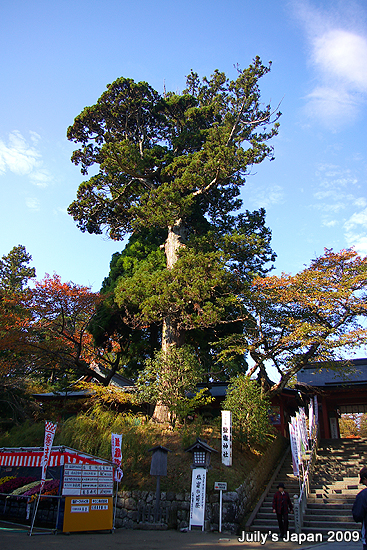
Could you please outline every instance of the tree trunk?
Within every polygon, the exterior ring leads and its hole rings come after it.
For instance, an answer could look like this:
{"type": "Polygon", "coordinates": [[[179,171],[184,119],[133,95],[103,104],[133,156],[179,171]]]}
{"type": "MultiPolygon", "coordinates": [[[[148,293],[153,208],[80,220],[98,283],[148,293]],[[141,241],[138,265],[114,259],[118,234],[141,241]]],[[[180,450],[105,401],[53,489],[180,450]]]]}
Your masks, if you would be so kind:
{"type": "MultiPolygon", "coordinates": [[[[164,247],[167,265],[167,269],[171,270],[177,261],[179,249],[185,245],[186,230],[181,219],[176,221],[174,225],[168,227],[168,235],[164,247]]],[[[183,336],[182,331],[179,330],[175,321],[169,314],[163,319],[162,342],[162,350],[167,351],[170,347],[174,345],[178,347],[182,346],[183,342],[183,336]]]]}
{"type": "MultiPolygon", "coordinates": [[[[168,235],[164,247],[167,264],[167,269],[171,270],[177,261],[179,249],[184,246],[186,232],[181,220],[177,220],[174,225],[168,227],[168,235]]],[[[176,321],[168,314],[163,320],[162,335],[162,351],[166,353],[173,346],[179,347],[183,345],[184,341],[184,333],[178,329],[176,321]]],[[[155,407],[153,415],[153,420],[160,422],[170,422],[168,407],[158,402],[155,407]]]]}

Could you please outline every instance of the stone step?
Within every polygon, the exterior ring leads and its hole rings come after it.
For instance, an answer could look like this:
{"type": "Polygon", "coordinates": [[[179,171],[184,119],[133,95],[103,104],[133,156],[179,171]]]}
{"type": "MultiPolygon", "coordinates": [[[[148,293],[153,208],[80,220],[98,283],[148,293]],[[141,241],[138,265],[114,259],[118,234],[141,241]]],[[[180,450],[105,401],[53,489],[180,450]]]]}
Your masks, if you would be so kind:
{"type": "MultiPolygon", "coordinates": [[[[263,526],[263,527],[267,526],[268,529],[273,529],[274,531],[278,529],[278,523],[275,514],[272,515],[276,518],[270,519],[263,520],[265,519],[257,519],[256,517],[252,525],[255,527],[258,527],[263,526]]],[[[294,521],[291,519],[289,519],[289,526],[292,530],[294,527],[294,521]]]]}
{"type": "Polygon", "coordinates": [[[336,496],[341,495],[339,496],[355,497],[357,493],[355,489],[338,489],[332,488],[330,489],[322,489],[312,490],[309,494],[310,498],[315,497],[319,498],[320,496],[325,497],[332,496],[336,496]]]}
{"type": "Polygon", "coordinates": [[[306,514],[316,516],[320,516],[321,512],[328,516],[343,517],[352,517],[352,514],[351,509],[345,508],[337,509],[327,506],[329,505],[325,505],[321,508],[310,508],[307,506],[305,513],[306,514]]]}
{"type": "Polygon", "coordinates": [[[331,502],[326,503],[326,505],[322,502],[307,502],[307,509],[312,510],[312,509],[321,511],[324,510],[351,510],[351,507],[349,502],[347,503],[343,503],[338,501],[338,502],[331,503],[331,502]]]}
{"type": "MultiPolygon", "coordinates": [[[[276,516],[277,515],[272,512],[272,510],[271,508],[268,512],[262,511],[257,514],[256,519],[259,520],[265,520],[265,519],[270,521],[272,520],[276,521],[277,520],[276,516]]],[[[291,521],[291,519],[292,515],[290,513],[289,515],[289,521],[291,521]]]]}
{"type": "MultiPolygon", "coordinates": [[[[367,463],[363,458],[367,451],[367,439],[363,440],[345,440],[341,441],[329,440],[323,440],[318,452],[317,463],[313,476],[310,493],[303,519],[302,533],[309,534],[323,535],[323,540],[328,542],[331,532],[348,532],[349,539],[342,539],[346,542],[352,542],[351,535],[358,536],[360,525],[354,522],[351,511],[356,495],[362,488],[359,484],[358,470],[367,463]]],[[[278,526],[276,517],[272,510],[272,501],[279,482],[283,482],[293,501],[293,496],[299,494],[299,480],[293,473],[291,461],[287,459],[263,503],[251,527],[251,531],[257,530],[264,533],[269,531],[278,532],[278,526]]],[[[290,531],[292,531],[294,524],[293,514],[289,514],[290,531]]]]}
{"type": "Polygon", "coordinates": [[[330,505],[339,503],[342,504],[349,506],[351,508],[354,502],[354,498],[349,499],[344,497],[345,498],[337,498],[343,496],[341,495],[334,495],[333,499],[332,497],[324,498],[326,497],[314,499],[312,498],[308,498],[308,502],[307,500],[308,505],[313,504],[317,504],[330,505]]]}
{"type": "Polygon", "coordinates": [[[311,486],[316,489],[322,488],[341,489],[348,489],[359,490],[360,488],[358,482],[354,482],[342,480],[343,481],[337,481],[333,483],[328,483],[325,479],[325,481],[314,482],[316,481],[314,479],[311,486]]]}
{"type": "Polygon", "coordinates": [[[356,496],[356,492],[352,491],[347,491],[342,493],[336,492],[326,492],[324,491],[316,492],[313,491],[309,493],[308,497],[310,500],[325,499],[341,499],[354,500],[356,496]]]}
{"type": "MultiPolygon", "coordinates": [[[[327,516],[327,521],[329,522],[342,523],[355,523],[353,517],[346,514],[341,514],[341,515],[333,513],[334,514],[328,514],[327,515],[326,510],[324,516],[327,516]]],[[[306,521],[311,522],[317,522],[316,517],[320,518],[320,514],[315,514],[309,513],[306,509],[306,513],[304,515],[304,524],[306,521]]]]}
{"type": "Polygon", "coordinates": [[[345,530],[354,530],[350,528],[355,526],[355,530],[358,530],[358,524],[349,522],[342,522],[338,521],[334,522],[330,521],[324,521],[304,520],[303,525],[305,527],[311,527],[316,530],[323,529],[331,531],[336,531],[344,529],[345,530]]]}

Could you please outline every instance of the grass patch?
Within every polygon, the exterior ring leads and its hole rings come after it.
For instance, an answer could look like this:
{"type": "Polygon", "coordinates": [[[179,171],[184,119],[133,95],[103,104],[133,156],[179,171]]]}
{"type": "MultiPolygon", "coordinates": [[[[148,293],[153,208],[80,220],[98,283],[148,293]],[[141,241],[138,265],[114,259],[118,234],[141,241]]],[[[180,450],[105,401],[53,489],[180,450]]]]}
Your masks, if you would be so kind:
{"type": "MultiPolygon", "coordinates": [[[[209,424],[204,422],[200,417],[190,424],[180,427],[174,431],[167,425],[158,424],[143,416],[128,414],[121,414],[96,407],[91,411],[72,417],[59,425],[55,436],[54,445],[64,445],[106,459],[111,460],[111,433],[123,433],[122,444],[123,467],[124,475],[119,490],[143,490],[154,491],[156,486],[156,478],[150,475],[151,454],[148,450],[156,445],[162,445],[173,451],[168,454],[167,476],[161,478],[161,491],[191,492],[191,472],[192,454],[183,451],[200,437],[219,452],[211,454],[211,465],[207,477],[207,492],[213,491],[215,481],[227,482],[229,491],[234,491],[244,480],[260,458],[264,449],[242,449],[234,443],[233,452],[233,467],[225,467],[221,462],[221,448],[220,419],[214,420],[209,424]]],[[[43,446],[44,430],[44,422],[28,423],[13,428],[0,436],[0,447],[43,446]]]]}

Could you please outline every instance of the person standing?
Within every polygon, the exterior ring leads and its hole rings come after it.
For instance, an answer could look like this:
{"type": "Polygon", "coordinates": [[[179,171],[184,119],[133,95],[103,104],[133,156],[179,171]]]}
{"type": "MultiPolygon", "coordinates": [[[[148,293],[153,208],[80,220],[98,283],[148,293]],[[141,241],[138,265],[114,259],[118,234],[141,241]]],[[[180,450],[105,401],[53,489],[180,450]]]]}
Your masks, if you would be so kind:
{"type": "Polygon", "coordinates": [[[278,491],[274,495],[272,504],[273,512],[276,513],[279,527],[280,535],[282,539],[288,530],[288,511],[293,513],[293,506],[289,494],[285,491],[285,487],[284,483],[280,482],[277,487],[278,491]]]}
{"type": "MultiPolygon", "coordinates": [[[[353,517],[356,522],[362,522],[361,538],[363,546],[363,550],[367,550],[367,488],[365,488],[357,494],[353,505],[352,510],[353,517]]],[[[367,486],[367,467],[363,467],[359,473],[360,478],[359,483],[367,486]]]]}

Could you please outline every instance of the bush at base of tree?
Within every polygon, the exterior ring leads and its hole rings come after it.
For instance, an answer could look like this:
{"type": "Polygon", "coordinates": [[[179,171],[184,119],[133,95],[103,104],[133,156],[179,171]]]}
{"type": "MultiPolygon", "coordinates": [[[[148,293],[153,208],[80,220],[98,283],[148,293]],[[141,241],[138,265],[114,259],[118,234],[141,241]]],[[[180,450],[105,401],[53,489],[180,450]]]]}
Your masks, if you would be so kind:
{"type": "Polygon", "coordinates": [[[183,420],[197,408],[209,404],[212,400],[205,388],[197,392],[197,384],[202,381],[203,372],[193,352],[189,346],[184,346],[180,349],[174,346],[165,352],[157,351],[153,360],[148,359],[145,363],[145,368],[139,376],[136,383],[137,393],[140,401],[157,404],[167,407],[171,425],[174,427],[177,420],[183,420]]]}
{"type": "Polygon", "coordinates": [[[269,420],[269,414],[270,402],[268,398],[261,393],[261,389],[257,382],[245,374],[241,374],[236,377],[232,378],[228,387],[226,398],[222,405],[222,410],[228,410],[232,412],[232,421],[235,434],[241,444],[250,447],[252,446],[263,445],[268,441],[272,433],[272,427],[269,420]]]}

